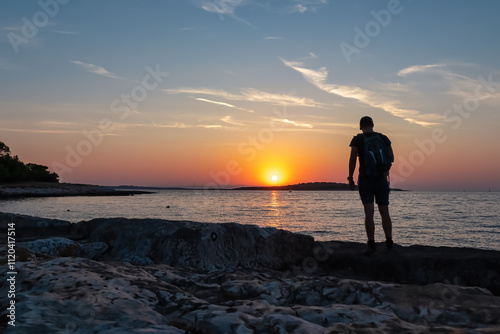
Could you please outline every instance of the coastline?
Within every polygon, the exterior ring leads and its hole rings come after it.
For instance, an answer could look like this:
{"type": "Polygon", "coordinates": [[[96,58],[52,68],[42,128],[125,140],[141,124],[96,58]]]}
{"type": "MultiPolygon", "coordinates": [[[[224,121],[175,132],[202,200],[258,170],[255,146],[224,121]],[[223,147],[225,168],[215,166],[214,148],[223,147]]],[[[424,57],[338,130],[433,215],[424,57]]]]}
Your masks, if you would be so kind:
{"type": "Polygon", "coordinates": [[[127,196],[143,194],[150,194],[155,192],[140,190],[117,190],[113,187],[109,187],[83,184],[59,183],[35,182],[26,182],[22,183],[6,183],[0,184],[0,199],[34,197],[56,197],[79,196],[127,196]]]}
{"type": "MultiPolygon", "coordinates": [[[[204,191],[224,190],[227,191],[256,190],[279,191],[350,191],[348,184],[329,182],[318,182],[304,183],[281,186],[248,186],[233,188],[193,188],[171,187],[150,187],[128,186],[104,186],[83,184],[61,183],[37,182],[23,182],[19,183],[0,183],[0,199],[39,197],[59,197],[82,196],[128,196],[144,194],[153,194],[160,190],[181,190],[204,191]]],[[[401,189],[391,189],[391,191],[408,191],[401,189]]]]}
{"type": "MultiPolygon", "coordinates": [[[[140,329],[153,333],[233,333],[270,332],[307,333],[338,332],[365,333],[369,330],[379,333],[420,333],[432,330],[442,333],[483,333],[500,331],[500,252],[463,248],[419,246],[396,247],[397,253],[385,253],[381,243],[379,253],[369,257],[363,255],[364,244],[338,241],[319,242],[308,236],[277,229],[230,223],[221,224],[151,219],[128,219],[120,218],[98,219],[73,224],[65,221],[11,214],[0,213],[0,227],[16,226],[16,270],[23,275],[17,276],[16,311],[16,329],[25,332],[38,328],[43,332],[61,332],[69,322],[75,329],[100,333],[136,332],[140,329]]],[[[1,235],[0,248],[5,248],[6,235],[1,235]]],[[[7,267],[4,261],[0,270],[5,276],[7,267]]],[[[0,298],[3,305],[8,293],[1,293],[0,298]]]]}

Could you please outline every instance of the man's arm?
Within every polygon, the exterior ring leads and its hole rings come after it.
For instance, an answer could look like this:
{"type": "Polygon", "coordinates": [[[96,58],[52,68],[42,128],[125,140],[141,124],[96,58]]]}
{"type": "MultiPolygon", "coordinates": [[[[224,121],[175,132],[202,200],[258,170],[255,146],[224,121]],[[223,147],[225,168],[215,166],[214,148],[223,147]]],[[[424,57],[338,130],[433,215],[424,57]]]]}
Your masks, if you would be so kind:
{"type": "Polygon", "coordinates": [[[348,180],[349,180],[350,189],[353,190],[355,185],[353,177],[356,165],[356,163],[358,152],[358,148],[354,146],[352,146],[349,160],[349,176],[348,180]]]}
{"type": "Polygon", "coordinates": [[[391,160],[391,162],[394,162],[394,155],[392,147],[392,145],[388,145],[387,148],[387,152],[389,156],[389,157],[391,160]]]}

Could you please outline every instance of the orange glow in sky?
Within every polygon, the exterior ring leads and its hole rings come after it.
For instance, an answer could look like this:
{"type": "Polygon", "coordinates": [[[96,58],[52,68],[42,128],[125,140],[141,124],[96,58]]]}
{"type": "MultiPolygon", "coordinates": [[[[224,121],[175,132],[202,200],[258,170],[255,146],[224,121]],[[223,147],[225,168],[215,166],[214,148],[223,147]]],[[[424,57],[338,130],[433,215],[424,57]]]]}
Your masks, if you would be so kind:
{"type": "Polygon", "coordinates": [[[197,187],[280,186],[311,182],[347,182],[350,140],[360,132],[359,119],[367,114],[373,118],[376,131],[387,135],[392,141],[395,159],[391,172],[391,186],[412,190],[500,191],[500,150],[498,145],[500,117],[500,68],[498,61],[498,40],[500,2],[491,1],[479,7],[472,1],[413,2],[409,10],[404,3],[395,7],[404,13],[379,35],[368,38],[367,48],[359,47],[353,25],[363,28],[377,23],[370,13],[381,13],[384,3],[358,1],[356,7],[333,1],[267,1],[267,6],[247,6],[251,1],[231,1],[231,10],[219,13],[202,1],[157,1],[144,4],[129,0],[121,0],[122,7],[110,2],[73,1],[63,8],[57,18],[50,18],[47,28],[57,25],[57,32],[40,28],[31,39],[21,35],[25,27],[23,19],[42,12],[28,1],[10,1],[3,12],[5,36],[20,36],[14,40],[5,37],[0,52],[0,138],[20,160],[45,165],[60,175],[60,182],[163,187],[197,187]],[[445,40],[439,33],[444,25],[450,33],[445,40]],[[469,24],[465,27],[461,17],[467,17],[469,24]],[[426,13],[426,24],[422,24],[422,13],[426,13]],[[130,26],[129,18],[138,21],[130,26]],[[454,15],[448,15],[452,4],[454,15]]]}

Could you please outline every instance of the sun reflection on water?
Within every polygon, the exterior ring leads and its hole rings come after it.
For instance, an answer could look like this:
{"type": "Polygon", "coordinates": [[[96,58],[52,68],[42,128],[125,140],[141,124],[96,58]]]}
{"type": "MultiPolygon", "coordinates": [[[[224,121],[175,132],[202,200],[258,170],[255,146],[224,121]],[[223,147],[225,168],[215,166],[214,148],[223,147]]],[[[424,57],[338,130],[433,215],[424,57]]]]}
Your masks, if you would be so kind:
{"type": "Polygon", "coordinates": [[[284,215],[283,214],[281,206],[280,208],[279,192],[277,191],[272,191],[270,194],[270,203],[267,205],[268,209],[268,221],[266,225],[271,227],[282,228],[283,228],[285,224],[283,222],[284,215]]]}

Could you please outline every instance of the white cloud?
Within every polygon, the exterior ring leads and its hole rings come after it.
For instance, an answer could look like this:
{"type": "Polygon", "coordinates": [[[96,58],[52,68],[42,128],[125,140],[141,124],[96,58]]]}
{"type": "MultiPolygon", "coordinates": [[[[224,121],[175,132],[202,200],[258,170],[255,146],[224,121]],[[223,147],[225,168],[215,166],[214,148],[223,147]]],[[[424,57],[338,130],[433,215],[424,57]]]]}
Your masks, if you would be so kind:
{"type": "Polygon", "coordinates": [[[214,104],[228,107],[244,111],[253,112],[253,110],[250,110],[238,107],[228,103],[216,101],[211,100],[202,98],[194,98],[199,101],[200,101],[214,104]]]}
{"type": "Polygon", "coordinates": [[[411,123],[426,126],[435,125],[437,121],[441,120],[442,116],[434,114],[423,114],[416,110],[404,108],[400,106],[401,102],[394,99],[387,99],[379,94],[356,86],[352,86],[333,84],[327,82],[328,72],[325,67],[315,70],[306,68],[302,62],[292,62],[281,59],[282,62],[287,66],[302,74],[307,81],[323,91],[346,98],[354,99],[369,106],[382,109],[397,117],[400,117],[411,123]]]}
{"type": "Polygon", "coordinates": [[[417,65],[408,67],[401,70],[397,72],[398,76],[399,76],[403,77],[407,75],[422,72],[429,72],[438,69],[442,68],[446,65],[442,64],[433,64],[431,65],[417,65]]]}
{"type": "Polygon", "coordinates": [[[319,7],[329,4],[327,0],[294,0],[295,4],[289,6],[288,11],[290,13],[298,13],[302,14],[307,12],[309,11],[316,12],[319,7]]]}
{"type": "Polygon", "coordinates": [[[435,85],[440,82],[442,89],[435,93],[452,95],[461,98],[465,98],[473,96],[479,100],[483,100],[492,98],[496,98],[500,96],[500,92],[493,92],[481,89],[482,93],[478,94],[477,89],[484,85],[479,76],[475,78],[459,73],[476,66],[475,64],[465,63],[451,63],[449,64],[440,64],[420,65],[410,66],[399,71],[398,75],[402,77],[410,77],[415,74],[421,74],[417,80],[422,86],[429,85],[435,85]]]}
{"type": "Polygon", "coordinates": [[[125,80],[129,80],[128,79],[118,76],[115,74],[111,72],[100,66],[86,63],[79,61],[74,60],[70,62],[73,63],[82,67],[86,70],[92,73],[103,76],[115,79],[125,80]]]}
{"type": "Polygon", "coordinates": [[[221,125],[213,125],[207,124],[209,125],[200,125],[196,126],[199,127],[209,129],[216,129],[225,128],[221,125]]]}
{"type": "Polygon", "coordinates": [[[311,124],[298,122],[287,119],[273,119],[274,121],[281,122],[283,123],[292,125],[298,127],[302,127],[311,128],[315,127],[311,124]]]}
{"type": "Polygon", "coordinates": [[[277,36],[267,36],[263,38],[266,40],[281,40],[284,38],[277,36]]]}
{"type": "Polygon", "coordinates": [[[226,116],[225,116],[220,119],[222,121],[228,124],[240,126],[244,126],[244,124],[236,122],[237,121],[234,121],[230,115],[226,116]]]}
{"type": "Polygon", "coordinates": [[[300,106],[321,108],[326,106],[324,104],[317,102],[312,99],[303,97],[299,97],[292,95],[269,93],[250,88],[239,92],[239,94],[236,94],[221,90],[206,88],[181,88],[177,89],[168,89],[164,91],[171,94],[185,93],[183,94],[194,94],[214,96],[228,100],[237,101],[263,102],[281,106],[300,106]]]}
{"type": "Polygon", "coordinates": [[[235,12],[237,8],[247,5],[250,1],[240,0],[211,0],[209,1],[203,0],[197,2],[200,8],[208,12],[217,14],[222,21],[225,16],[230,17],[254,28],[256,28],[254,25],[236,15],[235,12]]]}

